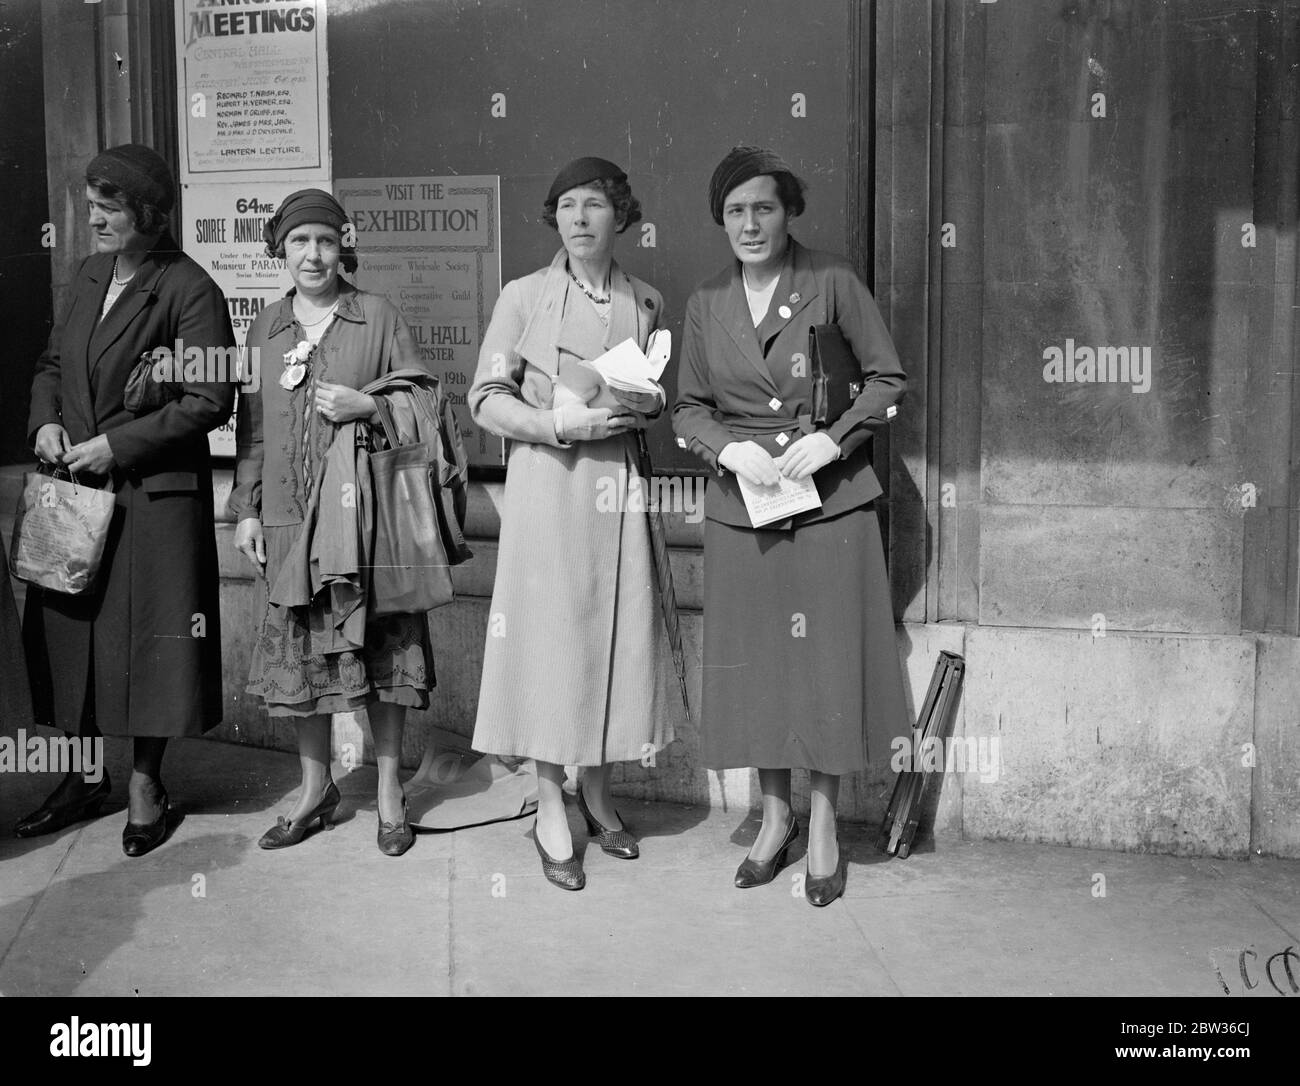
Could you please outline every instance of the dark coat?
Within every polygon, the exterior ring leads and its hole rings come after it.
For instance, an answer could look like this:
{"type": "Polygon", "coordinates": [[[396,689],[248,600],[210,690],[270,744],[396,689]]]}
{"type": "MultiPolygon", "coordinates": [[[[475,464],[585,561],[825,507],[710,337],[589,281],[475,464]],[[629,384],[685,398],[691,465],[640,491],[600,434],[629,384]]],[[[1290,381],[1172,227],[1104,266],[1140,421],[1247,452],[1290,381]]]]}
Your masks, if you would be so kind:
{"type": "Polygon", "coordinates": [[[165,737],[200,734],[221,721],[222,709],[220,623],[212,483],[207,434],[231,416],[235,391],[234,337],[222,292],[209,276],[164,235],[102,322],[98,318],[113,269],[113,256],[99,253],[84,260],[74,280],[69,307],[35,367],[28,440],[46,423],[61,422],[73,444],[104,433],[114,456],[115,513],[95,589],[84,597],[29,588],[23,630],[38,720],[75,733],[88,695],[95,722],[104,734],[165,737]],[[164,345],[176,353],[179,349],[201,348],[212,365],[183,382],[183,396],[139,418],[124,409],[123,394],[129,372],[143,353],[164,345]]]}
{"type": "Polygon", "coordinates": [[[21,641],[19,620],[7,562],[4,555],[0,555],[0,726],[11,732],[16,728],[29,728],[34,723],[27,671],[21,641]]]}
{"type": "MultiPolygon", "coordinates": [[[[800,418],[811,412],[812,381],[808,361],[809,328],[815,324],[838,323],[863,370],[863,390],[851,408],[826,431],[840,447],[842,456],[814,474],[823,507],[768,527],[783,528],[830,518],[866,504],[882,493],[871,465],[868,440],[872,427],[885,424],[889,409],[901,400],[907,384],[891,339],[872,296],[846,260],[833,254],[807,249],[792,238],[768,314],[757,329],[753,326],[738,260],[701,285],[688,301],[678,377],[678,396],[673,412],[673,427],[688,449],[718,470],[717,455],[732,441],[753,440],[777,458],[802,431],[800,418]]],[[[710,481],[705,505],[708,518],[724,523],[747,527],[751,523],[734,474],[719,469],[719,477],[710,481]]]]}

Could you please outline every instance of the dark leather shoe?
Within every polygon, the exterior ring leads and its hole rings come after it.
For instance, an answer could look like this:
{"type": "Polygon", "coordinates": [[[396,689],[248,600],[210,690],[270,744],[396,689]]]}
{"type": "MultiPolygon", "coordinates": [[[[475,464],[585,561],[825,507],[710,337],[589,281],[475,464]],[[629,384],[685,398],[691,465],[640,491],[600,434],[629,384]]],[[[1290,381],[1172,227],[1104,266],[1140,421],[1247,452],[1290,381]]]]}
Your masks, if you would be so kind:
{"type": "Polygon", "coordinates": [[[155,849],[164,839],[167,831],[169,808],[167,795],[164,790],[160,802],[160,812],[157,818],[150,823],[139,824],[128,821],[123,831],[122,840],[122,847],[125,854],[130,857],[140,857],[155,849]]]}
{"type": "Polygon", "coordinates": [[[824,907],[840,897],[844,891],[846,879],[846,866],[843,855],[837,852],[837,860],[834,872],[829,876],[813,877],[810,872],[810,859],[806,871],[804,888],[806,897],[810,904],[817,907],[824,907]]]}
{"type": "Polygon", "coordinates": [[[112,787],[109,777],[106,772],[95,787],[70,803],[51,805],[48,800],[35,811],[21,818],[15,825],[14,835],[21,838],[34,837],[54,833],[78,821],[95,817],[110,793],[112,787]]]}
{"type": "Polygon", "coordinates": [[[341,801],[341,796],[332,778],[316,807],[295,823],[282,816],[277,819],[277,823],[259,839],[258,844],[261,849],[274,850],[298,844],[318,820],[322,828],[328,830],[334,828],[330,820],[341,801]]]}
{"type": "Polygon", "coordinates": [[[575,852],[570,858],[564,861],[557,861],[547,853],[541,844],[534,824],[533,837],[537,850],[542,862],[543,873],[551,883],[565,890],[578,891],[585,887],[585,875],[582,865],[575,852]]]}
{"type": "Polygon", "coordinates": [[[591,839],[596,842],[606,854],[623,859],[634,859],[639,857],[639,846],[637,840],[627,829],[625,823],[620,830],[612,830],[602,825],[594,816],[585,800],[583,789],[579,785],[577,798],[579,809],[586,822],[591,839]]]}
{"type": "Polygon", "coordinates": [[[770,883],[784,864],[788,850],[798,837],[799,828],[797,821],[792,815],[789,829],[777,851],[770,860],[763,862],[754,861],[747,856],[737,869],[735,877],[735,886],[739,888],[750,888],[770,883]]]}
{"type": "Polygon", "coordinates": [[[407,818],[407,801],[403,795],[402,819],[400,824],[384,821],[382,815],[378,815],[377,845],[381,852],[389,856],[400,856],[412,847],[415,836],[407,818]]]}

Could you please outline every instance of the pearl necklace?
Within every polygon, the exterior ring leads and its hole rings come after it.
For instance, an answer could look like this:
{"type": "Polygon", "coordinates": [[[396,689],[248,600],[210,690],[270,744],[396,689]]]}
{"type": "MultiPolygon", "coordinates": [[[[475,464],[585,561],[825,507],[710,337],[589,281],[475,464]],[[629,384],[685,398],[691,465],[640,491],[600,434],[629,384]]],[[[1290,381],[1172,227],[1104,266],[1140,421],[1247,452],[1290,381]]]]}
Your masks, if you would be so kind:
{"type": "Polygon", "coordinates": [[[115,258],[112,274],[112,280],[115,285],[121,287],[126,285],[133,279],[136,272],[134,271],[123,280],[117,279],[118,265],[118,258],[115,258]]]}

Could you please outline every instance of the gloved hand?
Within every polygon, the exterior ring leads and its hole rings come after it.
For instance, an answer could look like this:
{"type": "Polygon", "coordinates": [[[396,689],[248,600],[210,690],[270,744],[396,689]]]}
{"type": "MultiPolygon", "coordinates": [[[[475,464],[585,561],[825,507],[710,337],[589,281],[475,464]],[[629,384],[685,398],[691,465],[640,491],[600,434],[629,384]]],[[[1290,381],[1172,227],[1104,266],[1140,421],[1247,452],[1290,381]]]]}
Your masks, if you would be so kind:
{"type": "Polygon", "coordinates": [[[808,477],[825,465],[839,458],[841,450],[832,438],[822,430],[804,436],[792,443],[782,456],[774,461],[779,471],[788,478],[798,480],[808,477]]]}
{"type": "Polygon", "coordinates": [[[759,445],[752,441],[733,441],[724,446],[718,457],[718,462],[722,467],[732,471],[755,487],[775,485],[779,481],[780,473],[773,458],[759,445]]]}
{"type": "Polygon", "coordinates": [[[554,408],[554,427],[557,438],[563,442],[599,440],[628,431],[634,425],[635,419],[627,412],[616,413],[607,408],[590,408],[580,404],[569,403],[554,408]]]}

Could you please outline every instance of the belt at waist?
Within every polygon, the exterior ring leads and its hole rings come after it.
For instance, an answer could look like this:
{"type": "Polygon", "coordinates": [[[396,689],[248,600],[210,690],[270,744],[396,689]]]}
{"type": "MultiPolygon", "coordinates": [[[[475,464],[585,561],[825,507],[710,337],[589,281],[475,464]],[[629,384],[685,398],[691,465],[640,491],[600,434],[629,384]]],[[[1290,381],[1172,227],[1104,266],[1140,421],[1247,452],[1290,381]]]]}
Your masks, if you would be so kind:
{"type": "Polygon", "coordinates": [[[746,436],[765,436],[797,430],[805,434],[816,432],[809,415],[802,415],[794,419],[783,417],[767,418],[748,416],[719,415],[716,421],[736,433],[746,436]]]}

